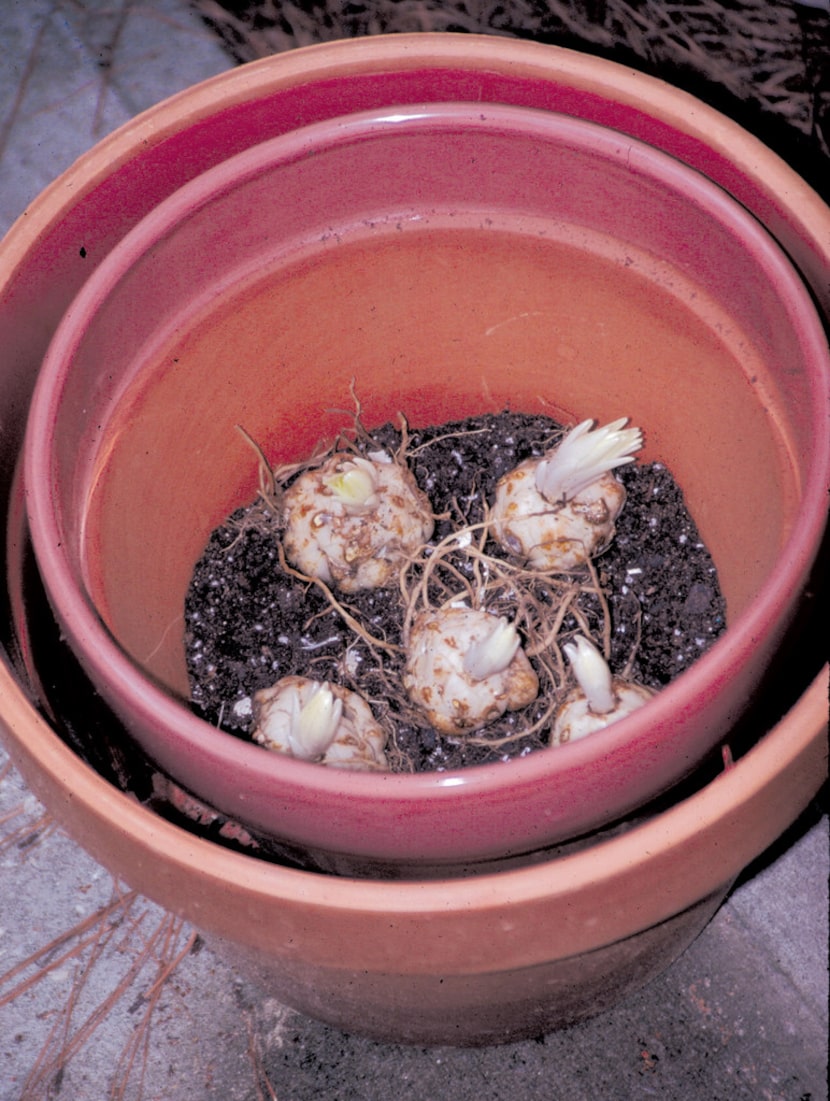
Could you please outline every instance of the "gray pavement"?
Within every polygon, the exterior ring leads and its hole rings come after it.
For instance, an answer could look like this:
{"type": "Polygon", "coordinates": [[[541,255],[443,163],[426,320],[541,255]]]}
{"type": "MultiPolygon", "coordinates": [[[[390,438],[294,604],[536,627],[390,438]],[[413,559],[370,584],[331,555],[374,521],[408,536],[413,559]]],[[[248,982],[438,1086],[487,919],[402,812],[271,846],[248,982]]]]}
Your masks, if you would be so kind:
{"type": "MultiPolygon", "coordinates": [[[[822,1101],[827,1095],[828,820],[822,806],[814,805],[778,845],[749,871],[702,935],[665,974],[600,1018],[536,1041],[480,1050],[404,1048],[354,1037],[303,1017],[245,984],[188,928],[147,900],[130,894],[44,817],[43,810],[0,751],[0,1101],[155,1099],[170,1101],[304,1101],[308,1099],[548,1099],[610,1101],[656,1097],[669,1101],[822,1101]],[[165,982],[165,966],[181,957],[165,982]]],[[[0,233],[40,190],[104,134],[152,103],[230,66],[230,61],[181,0],[30,0],[0,4],[0,233]]]]}

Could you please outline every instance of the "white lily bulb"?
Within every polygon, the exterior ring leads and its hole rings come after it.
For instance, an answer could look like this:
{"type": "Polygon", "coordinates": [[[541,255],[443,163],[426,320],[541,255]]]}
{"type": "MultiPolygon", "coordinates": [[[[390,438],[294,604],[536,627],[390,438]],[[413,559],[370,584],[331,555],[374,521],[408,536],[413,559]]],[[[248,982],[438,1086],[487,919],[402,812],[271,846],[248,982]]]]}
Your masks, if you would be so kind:
{"type": "Polygon", "coordinates": [[[599,479],[605,473],[633,461],[633,453],[642,447],[642,431],[637,427],[625,429],[627,418],[620,418],[602,427],[594,428],[592,420],[583,421],[571,430],[557,447],[546,455],[538,465],[535,478],[537,488],[544,498],[552,503],[568,501],[599,479]]]}
{"type": "Polygon", "coordinates": [[[604,714],[614,709],[616,702],[613,687],[613,680],[611,671],[598,649],[582,635],[576,635],[572,643],[564,644],[563,649],[570,663],[577,681],[585,696],[592,711],[598,714],[604,714]]]}
{"type": "Polygon", "coordinates": [[[506,669],[512,661],[520,645],[520,638],[516,629],[505,617],[501,617],[495,624],[491,632],[472,644],[463,658],[463,670],[475,680],[483,680],[506,669]]]}
{"type": "Polygon", "coordinates": [[[642,445],[641,429],[623,429],[627,419],[621,418],[599,429],[592,429],[593,421],[584,421],[569,432],[558,447],[541,457],[526,460],[499,479],[491,512],[493,537],[510,556],[524,560],[530,568],[542,571],[569,572],[580,568],[607,548],[614,537],[616,520],[625,503],[626,490],[612,470],[633,460],[632,453],[642,445]]]}
{"type": "Polygon", "coordinates": [[[389,768],[385,754],[386,734],[375,718],[366,700],[357,693],[341,686],[290,674],[254,694],[252,704],[255,726],[252,735],[254,741],[270,750],[303,760],[344,769],[380,771],[389,768]]]}
{"type": "Polygon", "coordinates": [[[434,521],[431,506],[408,467],[379,452],[372,459],[335,452],[320,467],[306,470],[286,489],[283,499],[283,545],[288,562],[304,573],[347,592],[392,586],[396,584],[400,568],[432,536],[434,521]]]}
{"type": "Polygon", "coordinates": [[[565,644],[563,648],[572,666],[577,684],[568,694],[557,712],[551,732],[551,745],[561,745],[576,741],[603,729],[636,711],[654,695],[653,690],[643,685],[614,676],[597,648],[582,636],[576,636],[572,643],[565,644]]]}
{"type": "Polygon", "coordinates": [[[341,720],[343,709],[342,700],[334,697],[328,682],[316,684],[304,705],[300,707],[288,735],[291,748],[294,756],[306,760],[315,760],[323,755],[334,739],[341,720]]]}
{"type": "Polygon", "coordinates": [[[538,678],[512,627],[503,619],[497,620],[485,610],[450,605],[438,610],[427,609],[416,615],[407,640],[407,659],[402,681],[412,702],[421,709],[432,727],[441,733],[457,735],[479,729],[498,718],[508,710],[519,710],[535,700],[539,687],[538,678]]]}

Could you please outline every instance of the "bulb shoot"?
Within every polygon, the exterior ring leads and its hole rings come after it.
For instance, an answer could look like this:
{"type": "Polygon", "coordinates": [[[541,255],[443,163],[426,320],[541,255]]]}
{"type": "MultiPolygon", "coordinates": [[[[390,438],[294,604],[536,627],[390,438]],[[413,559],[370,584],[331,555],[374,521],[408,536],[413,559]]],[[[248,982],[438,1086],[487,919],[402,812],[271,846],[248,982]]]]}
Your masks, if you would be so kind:
{"type": "Polygon", "coordinates": [[[322,477],[323,483],[346,509],[360,510],[373,504],[377,481],[372,471],[370,462],[358,459],[344,463],[339,471],[322,477]]]}
{"type": "Polygon", "coordinates": [[[501,617],[494,626],[491,632],[477,641],[473,642],[464,657],[463,666],[466,673],[475,680],[483,680],[492,675],[503,672],[511,663],[520,645],[520,639],[516,628],[505,617],[501,617]]]}
{"type": "Polygon", "coordinates": [[[602,729],[628,716],[645,704],[654,694],[653,690],[636,682],[613,676],[609,667],[598,649],[585,636],[577,635],[572,642],[564,644],[563,649],[571,665],[577,684],[568,694],[557,712],[551,735],[551,745],[560,745],[579,740],[602,729]]]}
{"type": "Polygon", "coordinates": [[[571,430],[557,447],[546,455],[537,466],[535,480],[537,489],[547,501],[554,503],[570,501],[608,472],[634,460],[634,453],[642,447],[643,439],[641,429],[635,427],[626,429],[627,418],[620,418],[602,427],[594,427],[595,421],[589,420],[583,421],[571,430]]]}
{"type": "Polygon", "coordinates": [[[294,756],[308,761],[321,758],[334,739],[342,716],[343,704],[341,699],[336,699],[327,681],[313,686],[307,701],[299,709],[290,727],[288,735],[291,748],[294,756]]]}
{"type": "Polygon", "coordinates": [[[567,643],[562,647],[578,683],[587,700],[590,709],[597,714],[604,714],[612,711],[616,704],[611,671],[598,649],[582,635],[576,635],[572,643],[567,643]]]}

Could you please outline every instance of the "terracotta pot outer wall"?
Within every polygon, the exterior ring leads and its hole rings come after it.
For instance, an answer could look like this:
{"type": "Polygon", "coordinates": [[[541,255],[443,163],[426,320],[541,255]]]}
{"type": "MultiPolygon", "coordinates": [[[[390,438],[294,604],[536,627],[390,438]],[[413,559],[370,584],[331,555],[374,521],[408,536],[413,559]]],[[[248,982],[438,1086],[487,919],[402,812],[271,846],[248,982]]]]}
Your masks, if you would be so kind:
{"type": "Polygon", "coordinates": [[[261,957],[229,942],[211,940],[211,948],[270,996],[317,1019],[386,1042],[462,1046],[479,1046],[514,1042],[536,1037],[601,1013],[666,970],[704,928],[726,895],[724,887],[683,912],[649,929],[596,950],[518,970],[460,974],[405,975],[333,968],[309,968],[300,961],[281,960],[275,967],[263,964],[261,957]]]}
{"type": "Polygon", "coordinates": [[[307,965],[382,972],[458,974],[492,969],[494,956],[504,970],[532,966],[594,949],[653,926],[722,888],[775,839],[809,802],[826,776],[826,746],[821,727],[825,720],[828,677],[824,672],[778,726],[739,763],[698,794],[624,836],[535,868],[458,880],[417,883],[358,881],[291,871],[222,850],[160,820],[102,782],[66,748],[53,746],[46,727],[35,741],[8,738],[13,759],[44,803],[99,861],[153,899],[206,931],[288,961],[295,957],[307,965]]]}

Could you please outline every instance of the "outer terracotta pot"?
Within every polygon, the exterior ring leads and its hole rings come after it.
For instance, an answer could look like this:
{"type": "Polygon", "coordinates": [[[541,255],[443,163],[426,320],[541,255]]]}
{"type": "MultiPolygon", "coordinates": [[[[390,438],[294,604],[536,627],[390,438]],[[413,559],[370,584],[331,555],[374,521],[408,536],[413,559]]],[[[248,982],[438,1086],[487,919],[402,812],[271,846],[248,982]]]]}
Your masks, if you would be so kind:
{"type": "Polygon", "coordinates": [[[830,305],[828,227],[825,207],[789,169],[739,128],[680,92],[616,66],[547,47],[463,36],[367,41],[315,48],[238,70],[163,104],[102,143],[37,201],[0,247],[3,435],[0,439],[3,492],[17,517],[8,527],[8,602],[15,615],[1,618],[7,654],[0,668],[0,719],[5,743],[34,790],[82,844],[115,873],[271,970],[274,995],[353,1030],[362,1026],[389,1039],[434,1039],[434,1019],[463,1003],[467,1043],[529,1035],[586,1011],[586,992],[604,987],[597,1010],[682,950],[734,876],[793,820],[818,788],[825,772],[826,673],[805,691],[810,652],[795,655],[790,689],[802,697],[783,722],[732,769],[691,798],[627,835],[569,858],[508,874],[422,884],[368,883],[292,872],[220,849],[164,822],[101,779],[69,750],[40,711],[44,698],[29,650],[22,594],[21,494],[11,475],[19,455],[26,409],[45,346],[82,280],[140,215],[193,174],[243,147],[302,121],[384,101],[423,100],[438,79],[443,98],[471,96],[562,108],[613,123],[707,170],[762,220],[801,266],[819,300],[830,305]],[[638,956],[641,962],[614,967],[611,956],[638,956]]]}
{"type": "Polygon", "coordinates": [[[105,782],[57,739],[3,670],[3,720],[13,758],[45,804],[100,862],[156,901],[189,920],[284,1003],[343,1028],[395,1042],[469,1044],[499,1043],[528,1037],[600,1011],[665,968],[702,929],[722,899],[733,877],[785,828],[819,786],[823,769],[827,676],[820,676],[783,721],[738,763],[697,794],[627,834],[564,858],[517,871],[419,883],[382,883],[286,869],[220,848],[163,820],[105,782]]]}
{"type": "Polygon", "coordinates": [[[481,104],[389,109],[318,123],[264,143],[203,174],[154,210],[102,263],[70,307],[47,354],[31,410],[25,476],[34,546],[44,581],[68,637],[97,686],[149,754],[195,794],[248,825],[359,872],[372,871],[372,862],[458,865],[527,853],[604,825],[666,790],[730,732],[763,675],[795,609],[823,530],[830,473],[830,354],[808,291],[761,226],[714,184],[651,147],[599,126],[548,112],[481,104]],[[344,773],[277,756],[218,731],[186,710],[183,608],[192,568],[216,523],[255,495],[257,460],[234,430],[242,424],[276,464],[305,457],[322,435],[341,428],[352,376],[369,427],[404,413],[415,426],[503,408],[552,412],[568,422],[628,415],[646,431],[646,457],[663,460],[677,476],[714,558],[727,599],[728,631],[714,648],[648,706],[590,739],[510,763],[418,776],[344,773]]]}

